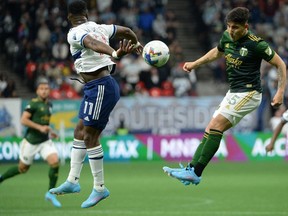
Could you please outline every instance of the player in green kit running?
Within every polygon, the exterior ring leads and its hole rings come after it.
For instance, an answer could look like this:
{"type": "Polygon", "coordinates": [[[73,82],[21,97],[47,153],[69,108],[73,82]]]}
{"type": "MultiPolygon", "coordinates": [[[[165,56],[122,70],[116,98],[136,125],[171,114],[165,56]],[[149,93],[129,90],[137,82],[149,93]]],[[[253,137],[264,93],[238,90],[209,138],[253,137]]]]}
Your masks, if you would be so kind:
{"type": "Polygon", "coordinates": [[[268,44],[262,39],[254,35],[249,29],[248,21],[249,17],[249,9],[242,7],[238,7],[231,10],[226,17],[227,30],[223,34],[218,45],[203,56],[193,62],[186,62],[183,67],[184,71],[189,72],[194,69],[223,57],[226,59],[226,70],[230,88],[223,100],[219,106],[205,130],[204,136],[197,149],[191,161],[186,167],[176,168],[163,167],[164,172],[171,176],[176,178],[186,185],[191,183],[196,185],[200,183],[203,171],[219,148],[223,133],[238,123],[246,114],[250,113],[258,107],[262,98],[262,92],[260,74],[261,61],[264,60],[277,68],[278,76],[278,89],[272,100],[271,105],[277,107],[283,103],[284,94],[286,83],[286,65],[276,52],[270,48],[268,44]]]}
{"type": "MultiPolygon", "coordinates": [[[[14,166],[7,170],[4,174],[0,175],[0,183],[6,180],[19,174],[22,174],[27,172],[32,164],[36,154],[39,153],[44,160],[46,160],[50,167],[49,172],[49,189],[55,187],[58,177],[59,166],[59,162],[57,150],[54,144],[50,138],[56,138],[57,134],[53,132],[49,125],[52,109],[52,104],[48,100],[50,89],[47,79],[40,79],[37,84],[36,95],[37,93],[37,98],[32,99],[25,109],[23,113],[21,119],[21,123],[28,128],[27,129],[25,136],[21,143],[20,147],[19,156],[19,162],[18,166],[14,166]]],[[[48,192],[45,195],[45,199],[52,202],[55,207],[61,207],[61,203],[57,200],[55,195],[48,192]]]]}

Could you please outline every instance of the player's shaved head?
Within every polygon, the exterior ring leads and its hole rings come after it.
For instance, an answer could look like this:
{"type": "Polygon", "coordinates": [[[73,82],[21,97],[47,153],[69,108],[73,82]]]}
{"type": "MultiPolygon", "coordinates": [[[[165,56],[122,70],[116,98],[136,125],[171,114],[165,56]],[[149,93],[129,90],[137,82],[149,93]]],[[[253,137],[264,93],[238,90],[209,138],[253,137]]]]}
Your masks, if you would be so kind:
{"type": "Polygon", "coordinates": [[[81,0],[75,0],[71,2],[68,6],[68,13],[71,13],[73,15],[86,15],[87,13],[87,5],[85,1],[81,0]]]}

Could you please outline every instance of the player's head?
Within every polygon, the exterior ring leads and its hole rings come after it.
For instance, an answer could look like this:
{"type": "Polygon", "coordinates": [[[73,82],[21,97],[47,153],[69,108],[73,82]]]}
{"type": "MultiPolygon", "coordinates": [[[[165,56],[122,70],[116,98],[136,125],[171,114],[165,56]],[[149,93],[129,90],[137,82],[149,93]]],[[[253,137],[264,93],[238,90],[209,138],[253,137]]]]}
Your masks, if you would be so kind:
{"type": "Polygon", "coordinates": [[[249,11],[247,8],[243,7],[237,7],[233,9],[227,14],[227,15],[225,19],[227,26],[227,31],[229,32],[230,36],[233,41],[236,41],[242,37],[247,33],[248,27],[249,11]]]}
{"type": "Polygon", "coordinates": [[[87,9],[87,5],[85,1],[83,0],[73,0],[68,6],[68,18],[69,20],[69,16],[86,16],[87,18],[87,13],[88,13],[87,9]]]}
{"type": "Polygon", "coordinates": [[[249,10],[247,8],[243,7],[236,7],[229,12],[226,17],[226,23],[231,22],[238,23],[236,24],[246,25],[244,24],[248,23],[249,15],[249,10]]]}
{"type": "Polygon", "coordinates": [[[36,86],[36,92],[37,96],[41,98],[42,100],[46,100],[49,96],[50,92],[50,88],[48,80],[44,78],[41,78],[37,81],[36,86]]]}

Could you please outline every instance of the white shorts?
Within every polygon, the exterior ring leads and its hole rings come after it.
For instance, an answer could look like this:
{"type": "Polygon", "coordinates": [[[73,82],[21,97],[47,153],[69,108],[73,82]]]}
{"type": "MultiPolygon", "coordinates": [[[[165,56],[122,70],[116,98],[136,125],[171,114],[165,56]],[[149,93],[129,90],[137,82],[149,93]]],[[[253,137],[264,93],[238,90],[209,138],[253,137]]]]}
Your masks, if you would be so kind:
{"type": "Polygon", "coordinates": [[[220,104],[217,110],[214,112],[213,117],[215,117],[219,114],[223,115],[226,118],[230,121],[233,126],[235,126],[246,114],[250,113],[254,110],[260,105],[262,98],[262,93],[257,92],[259,91],[254,90],[249,92],[231,93],[229,90],[226,94],[224,98],[220,104]]]}
{"type": "Polygon", "coordinates": [[[282,117],[283,121],[288,122],[288,110],[286,110],[282,115],[282,117]]]}
{"type": "Polygon", "coordinates": [[[58,154],[58,152],[54,144],[51,139],[48,140],[42,143],[35,145],[30,144],[26,139],[23,139],[20,145],[20,150],[19,157],[22,162],[27,165],[31,165],[32,164],[36,154],[39,153],[41,157],[45,160],[46,160],[48,156],[54,153],[58,154]]]}

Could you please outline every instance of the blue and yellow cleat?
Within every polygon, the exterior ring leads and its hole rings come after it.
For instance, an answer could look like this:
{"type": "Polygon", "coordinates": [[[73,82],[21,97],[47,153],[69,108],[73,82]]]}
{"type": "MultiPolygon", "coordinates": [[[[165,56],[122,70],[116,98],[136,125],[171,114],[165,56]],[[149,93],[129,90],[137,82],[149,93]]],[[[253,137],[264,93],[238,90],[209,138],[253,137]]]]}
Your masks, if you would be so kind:
{"type": "MultiPolygon", "coordinates": [[[[169,175],[170,176],[175,177],[171,174],[174,172],[181,172],[185,170],[186,170],[186,166],[185,168],[180,162],[179,164],[180,168],[172,168],[165,166],[163,167],[163,171],[169,175]]],[[[186,186],[187,186],[192,182],[188,181],[182,180],[179,179],[181,183],[185,185],[186,186]]]]}
{"type": "Polygon", "coordinates": [[[194,170],[195,169],[188,166],[184,169],[184,170],[176,172],[172,172],[171,175],[171,176],[176,178],[181,181],[185,181],[185,182],[187,181],[192,183],[193,184],[198,185],[200,183],[201,179],[201,177],[199,177],[195,174],[194,170]]]}
{"type": "Polygon", "coordinates": [[[50,201],[53,205],[54,206],[58,208],[61,208],[62,207],[61,203],[57,200],[56,195],[49,192],[48,191],[45,195],[45,199],[48,201],[50,201]]]}
{"type": "Polygon", "coordinates": [[[108,189],[106,187],[103,192],[98,192],[94,189],[93,188],[92,192],[86,201],[83,202],[81,206],[83,208],[87,208],[95,206],[97,203],[106,198],[110,195],[110,193],[108,189]]]}
{"type": "Polygon", "coordinates": [[[62,195],[72,193],[79,193],[81,189],[79,183],[75,184],[70,182],[66,180],[65,182],[58,187],[57,188],[53,188],[49,190],[50,193],[58,195],[62,195]]]}

